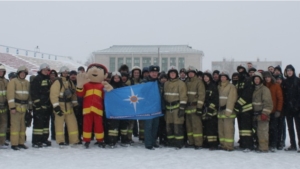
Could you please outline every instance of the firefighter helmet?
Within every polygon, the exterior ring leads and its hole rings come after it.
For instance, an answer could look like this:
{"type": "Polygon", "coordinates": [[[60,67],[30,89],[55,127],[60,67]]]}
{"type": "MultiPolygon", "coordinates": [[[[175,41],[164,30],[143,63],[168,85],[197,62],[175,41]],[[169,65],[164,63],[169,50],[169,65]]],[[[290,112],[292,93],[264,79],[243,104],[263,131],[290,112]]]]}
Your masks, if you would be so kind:
{"type": "Polygon", "coordinates": [[[189,66],[187,72],[187,73],[191,72],[195,72],[193,73],[197,74],[197,69],[195,67],[191,66],[189,66]]]}
{"type": "Polygon", "coordinates": [[[39,71],[43,70],[41,69],[46,69],[50,70],[50,66],[46,63],[44,63],[40,65],[39,71]]]}
{"type": "Polygon", "coordinates": [[[64,66],[63,65],[60,69],[59,73],[63,73],[64,72],[69,73],[69,71],[70,71],[68,67],[64,66]]]}
{"type": "Polygon", "coordinates": [[[174,78],[178,78],[179,77],[177,68],[174,66],[170,66],[169,70],[168,68],[168,72],[167,75],[169,79],[170,77],[170,73],[172,72],[176,73],[176,77],[174,78]]]}
{"type": "Polygon", "coordinates": [[[25,72],[26,75],[28,75],[28,69],[24,66],[22,66],[18,68],[17,70],[17,74],[18,76],[21,72],[25,72]]]}
{"type": "Polygon", "coordinates": [[[229,76],[229,73],[226,71],[221,71],[219,75],[220,80],[221,78],[221,76],[226,76],[227,78],[227,80],[231,80],[229,76]]]}

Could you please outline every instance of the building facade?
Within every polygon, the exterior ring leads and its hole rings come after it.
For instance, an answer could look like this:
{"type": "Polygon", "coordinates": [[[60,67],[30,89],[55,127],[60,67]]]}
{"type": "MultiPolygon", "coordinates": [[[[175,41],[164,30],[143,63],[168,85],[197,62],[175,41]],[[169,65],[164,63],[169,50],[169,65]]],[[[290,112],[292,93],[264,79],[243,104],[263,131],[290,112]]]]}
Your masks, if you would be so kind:
{"type": "Polygon", "coordinates": [[[237,66],[239,65],[243,65],[247,70],[248,68],[248,63],[250,63],[253,65],[251,66],[257,69],[257,70],[261,69],[262,70],[268,70],[268,67],[271,66],[276,67],[278,64],[281,68],[282,64],[282,62],[280,61],[261,61],[258,59],[255,61],[239,61],[229,60],[223,59],[223,61],[213,61],[212,64],[212,71],[214,70],[227,71],[231,74],[234,74],[232,73],[237,72],[237,66]]]}
{"type": "Polygon", "coordinates": [[[187,45],[174,45],[142,46],[140,45],[126,46],[115,45],[106,49],[93,52],[93,57],[94,62],[102,63],[107,66],[110,72],[117,71],[122,64],[126,64],[130,69],[135,66],[138,66],[142,68],[147,67],[151,65],[158,65],[161,67],[161,71],[167,71],[170,66],[175,66],[179,69],[182,68],[186,68],[189,66],[193,66],[200,70],[202,69],[202,60],[204,55],[202,51],[193,49],[187,45]]]}

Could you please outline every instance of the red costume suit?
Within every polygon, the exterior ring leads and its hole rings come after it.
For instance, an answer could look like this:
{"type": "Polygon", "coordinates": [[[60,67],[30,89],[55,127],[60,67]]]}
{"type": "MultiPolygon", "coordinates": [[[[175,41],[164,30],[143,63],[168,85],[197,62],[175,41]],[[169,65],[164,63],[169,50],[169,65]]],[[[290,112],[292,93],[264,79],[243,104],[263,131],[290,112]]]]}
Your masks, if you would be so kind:
{"type": "Polygon", "coordinates": [[[84,84],[84,85],[82,89],[77,89],[77,96],[82,97],[83,97],[83,140],[86,142],[90,142],[91,138],[92,130],[94,132],[97,142],[102,142],[104,137],[103,124],[102,118],[103,114],[103,103],[104,93],[103,88],[104,88],[103,84],[99,83],[96,83],[91,82],[84,84]],[[94,126],[93,130],[92,129],[93,125],[94,126]]]}

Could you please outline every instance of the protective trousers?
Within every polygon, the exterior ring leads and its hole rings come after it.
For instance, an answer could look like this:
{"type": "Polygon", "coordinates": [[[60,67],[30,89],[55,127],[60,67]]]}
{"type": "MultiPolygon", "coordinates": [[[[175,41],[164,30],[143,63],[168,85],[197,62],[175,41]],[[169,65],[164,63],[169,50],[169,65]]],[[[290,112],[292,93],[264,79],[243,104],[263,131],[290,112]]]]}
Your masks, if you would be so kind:
{"type": "Polygon", "coordinates": [[[121,120],[111,119],[107,119],[108,131],[108,142],[111,144],[115,144],[117,143],[117,139],[119,134],[119,129],[121,133],[121,143],[126,143],[128,142],[127,131],[128,124],[128,120],[121,120]]]}
{"type": "Polygon", "coordinates": [[[132,137],[134,124],[134,120],[128,120],[128,130],[127,133],[129,142],[130,141],[132,141],[132,137]]]}
{"type": "Polygon", "coordinates": [[[64,132],[64,124],[65,122],[68,129],[70,144],[74,144],[78,143],[78,131],[76,119],[74,113],[68,113],[70,114],[65,114],[62,116],[58,116],[60,115],[55,114],[55,125],[56,137],[56,141],[58,144],[61,143],[65,143],[64,132]]]}
{"type": "MultiPolygon", "coordinates": [[[[83,141],[85,142],[89,142],[91,141],[92,131],[94,132],[97,142],[102,142],[104,138],[104,134],[103,121],[102,116],[99,115],[93,112],[86,114],[83,115],[83,141]]],[[[77,127],[77,122],[76,125],[77,127]]]]}
{"type": "Polygon", "coordinates": [[[4,144],[6,139],[7,125],[7,119],[8,121],[7,114],[7,109],[2,109],[4,110],[0,110],[0,146],[4,144]]]}
{"type": "Polygon", "coordinates": [[[166,110],[165,118],[166,122],[166,128],[167,138],[169,142],[170,145],[173,146],[181,148],[183,146],[183,142],[184,136],[183,129],[184,117],[180,117],[179,119],[178,115],[179,109],[174,109],[172,110],[166,110]]]}
{"type": "Polygon", "coordinates": [[[262,151],[268,151],[269,149],[268,145],[269,143],[269,121],[264,121],[258,120],[256,119],[258,118],[254,119],[254,123],[256,123],[258,124],[254,126],[257,126],[256,130],[256,134],[258,139],[258,149],[262,151]]]}
{"type": "Polygon", "coordinates": [[[203,126],[204,142],[207,146],[209,148],[217,148],[218,146],[218,120],[217,116],[214,116],[209,119],[203,120],[203,126]]]}
{"type": "Polygon", "coordinates": [[[21,145],[25,143],[25,134],[26,130],[25,121],[25,113],[15,112],[17,113],[12,114],[11,112],[10,116],[11,114],[11,118],[10,137],[11,145],[14,146],[21,145]]]}
{"type": "Polygon", "coordinates": [[[142,140],[143,142],[144,138],[144,122],[145,124],[144,120],[140,120],[138,121],[139,123],[139,140],[142,140]]]}
{"type": "Polygon", "coordinates": [[[219,118],[218,121],[218,131],[220,143],[222,149],[228,150],[230,151],[234,149],[234,127],[235,119],[233,118],[219,118]]]}
{"type": "Polygon", "coordinates": [[[201,147],[203,143],[203,129],[201,116],[197,115],[195,114],[197,113],[189,113],[191,114],[186,114],[186,127],[188,139],[190,145],[200,146],[201,147]]]}
{"type": "Polygon", "coordinates": [[[49,123],[52,109],[50,108],[46,108],[48,109],[43,109],[35,110],[33,114],[33,128],[32,143],[35,144],[40,143],[44,143],[48,140],[49,134],[49,123]]]}
{"type": "Polygon", "coordinates": [[[246,112],[242,112],[237,114],[237,117],[239,126],[239,133],[240,139],[239,144],[240,142],[240,148],[244,149],[248,148],[249,149],[253,149],[253,136],[252,132],[253,124],[253,120],[252,111],[248,111],[246,112]]]}

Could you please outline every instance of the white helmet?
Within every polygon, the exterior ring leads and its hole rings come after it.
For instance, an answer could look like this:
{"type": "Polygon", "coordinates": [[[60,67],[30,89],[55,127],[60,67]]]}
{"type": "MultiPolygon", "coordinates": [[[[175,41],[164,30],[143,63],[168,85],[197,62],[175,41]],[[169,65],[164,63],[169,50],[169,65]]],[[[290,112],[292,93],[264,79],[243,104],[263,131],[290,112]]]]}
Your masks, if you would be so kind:
{"type": "Polygon", "coordinates": [[[116,72],[112,72],[112,77],[116,75],[119,75],[117,76],[121,77],[121,74],[119,72],[115,71],[116,72]]]}
{"type": "Polygon", "coordinates": [[[68,73],[69,72],[69,68],[65,66],[62,66],[60,69],[59,73],[67,72],[68,73]]]}
{"type": "Polygon", "coordinates": [[[0,70],[5,71],[6,71],[6,69],[4,65],[0,64],[0,70]]]}
{"type": "Polygon", "coordinates": [[[46,63],[44,63],[40,65],[39,71],[41,71],[43,69],[49,69],[50,71],[50,66],[46,63]]]}

